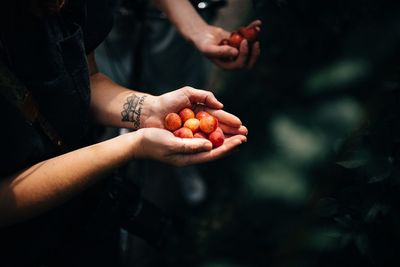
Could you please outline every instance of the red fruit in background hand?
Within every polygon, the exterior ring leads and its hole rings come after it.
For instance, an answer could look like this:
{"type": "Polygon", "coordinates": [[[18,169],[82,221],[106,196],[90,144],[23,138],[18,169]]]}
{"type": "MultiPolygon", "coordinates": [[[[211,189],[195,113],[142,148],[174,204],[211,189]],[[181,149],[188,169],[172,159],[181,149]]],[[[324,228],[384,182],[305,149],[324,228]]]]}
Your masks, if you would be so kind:
{"type": "Polygon", "coordinates": [[[196,118],[190,118],[192,119],[188,119],[184,124],[184,127],[189,128],[192,132],[193,134],[197,132],[199,129],[200,125],[200,121],[196,118]]]}
{"type": "Polygon", "coordinates": [[[189,108],[184,108],[186,109],[181,110],[179,114],[179,116],[180,116],[183,123],[187,121],[187,120],[195,117],[195,115],[193,111],[189,108]]]}
{"type": "Polygon", "coordinates": [[[189,128],[183,127],[179,129],[174,132],[174,134],[176,137],[185,138],[193,138],[193,134],[191,130],[189,128]]]}
{"type": "Polygon", "coordinates": [[[179,115],[175,113],[169,113],[165,118],[164,122],[165,128],[171,131],[174,131],[178,129],[182,126],[182,121],[179,115]]]}
{"type": "Polygon", "coordinates": [[[198,132],[194,134],[194,138],[199,138],[208,139],[206,134],[202,132],[198,132]]]}
{"type": "Polygon", "coordinates": [[[256,28],[257,27],[240,27],[238,31],[249,43],[253,43],[253,42],[257,41],[258,36],[258,32],[256,28]]]}
{"type": "Polygon", "coordinates": [[[244,38],[241,34],[237,32],[233,32],[230,37],[229,40],[229,45],[238,49],[240,48],[240,45],[244,38]]]}
{"type": "Polygon", "coordinates": [[[215,117],[211,116],[209,116],[202,118],[200,121],[200,128],[204,133],[208,133],[207,134],[212,132],[215,131],[218,126],[218,121],[215,117]]]}
{"type": "Polygon", "coordinates": [[[204,111],[200,111],[196,114],[196,118],[199,120],[200,120],[205,117],[210,116],[211,116],[210,114],[204,111]]]}
{"type": "Polygon", "coordinates": [[[224,142],[225,137],[222,131],[223,130],[216,130],[211,133],[210,133],[208,138],[211,142],[213,144],[213,148],[216,148],[222,145],[224,142]]]}

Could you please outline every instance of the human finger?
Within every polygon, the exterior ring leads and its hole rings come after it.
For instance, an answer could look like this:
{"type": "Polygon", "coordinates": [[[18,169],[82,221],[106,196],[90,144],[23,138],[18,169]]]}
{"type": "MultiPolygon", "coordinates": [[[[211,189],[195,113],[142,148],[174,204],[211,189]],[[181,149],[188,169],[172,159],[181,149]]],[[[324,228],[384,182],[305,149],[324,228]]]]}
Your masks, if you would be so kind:
{"type": "Polygon", "coordinates": [[[171,143],[172,152],[175,154],[177,153],[182,154],[190,154],[202,152],[206,151],[210,151],[212,148],[212,144],[209,140],[205,139],[195,138],[182,138],[176,137],[174,142],[171,143]]]}
{"type": "Polygon", "coordinates": [[[219,126],[226,135],[238,135],[238,134],[242,135],[246,135],[248,134],[248,130],[245,126],[241,125],[240,127],[232,127],[228,125],[220,123],[219,126]]]}
{"type": "Polygon", "coordinates": [[[202,109],[207,112],[211,115],[217,118],[219,123],[229,125],[230,127],[237,128],[241,126],[242,125],[242,121],[236,116],[230,113],[220,109],[219,110],[204,108],[202,109]]]}
{"type": "Polygon", "coordinates": [[[225,59],[229,58],[236,57],[239,53],[238,49],[235,48],[228,45],[224,45],[208,44],[203,50],[203,52],[206,56],[210,58],[225,59]]]}
{"type": "Polygon", "coordinates": [[[259,42],[255,42],[252,47],[252,51],[251,54],[247,67],[248,68],[250,69],[251,68],[255,65],[259,57],[261,52],[260,48],[260,44],[259,42]]]}
{"type": "Polygon", "coordinates": [[[262,24],[262,21],[260,20],[255,20],[251,22],[247,27],[254,27],[254,26],[259,28],[262,24]]]}
{"type": "Polygon", "coordinates": [[[189,155],[177,155],[174,162],[175,164],[180,166],[192,164],[197,164],[212,161],[220,158],[227,155],[240,145],[247,141],[246,137],[242,135],[236,135],[225,139],[224,144],[219,147],[206,152],[202,152],[189,155]]]}
{"type": "Polygon", "coordinates": [[[211,108],[218,109],[219,109],[223,108],[223,104],[219,101],[216,98],[212,92],[198,89],[196,89],[189,87],[185,87],[183,92],[188,98],[192,104],[199,104],[197,103],[203,104],[211,108]]]}

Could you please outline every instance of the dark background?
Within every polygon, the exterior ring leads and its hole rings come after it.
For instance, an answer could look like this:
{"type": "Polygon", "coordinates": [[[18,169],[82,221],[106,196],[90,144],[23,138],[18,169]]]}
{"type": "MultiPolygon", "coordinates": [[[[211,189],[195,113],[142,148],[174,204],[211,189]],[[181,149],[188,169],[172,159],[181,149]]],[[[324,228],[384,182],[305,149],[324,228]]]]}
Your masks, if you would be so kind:
{"type": "Polygon", "coordinates": [[[400,234],[399,205],[399,175],[400,121],[399,117],[400,55],[400,2],[380,0],[266,0],[257,2],[243,21],[238,21],[236,27],[259,17],[263,22],[261,37],[262,54],[255,69],[230,72],[216,71],[213,75],[216,95],[224,103],[227,110],[240,117],[249,130],[248,142],[233,154],[223,159],[196,167],[207,187],[207,197],[197,204],[181,201],[182,195],[170,192],[180,205],[170,209],[186,219],[187,225],[182,236],[171,242],[168,247],[157,253],[157,263],[147,263],[142,266],[194,266],[215,267],[261,266],[399,266],[400,262],[397,252],[400,234]]]}

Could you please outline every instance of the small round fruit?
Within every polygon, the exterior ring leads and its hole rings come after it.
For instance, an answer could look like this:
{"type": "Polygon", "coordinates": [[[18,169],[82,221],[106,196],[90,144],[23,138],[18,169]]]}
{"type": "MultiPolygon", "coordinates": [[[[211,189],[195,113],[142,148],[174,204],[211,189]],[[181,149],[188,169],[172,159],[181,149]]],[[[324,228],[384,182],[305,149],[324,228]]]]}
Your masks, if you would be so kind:
{"type": "Polygon", "coordinates": [[[174,132],[174,134],[176,137],[183,138],[193,138],[193,134],[191,130],[189,128],[183,127],[179,129],[174,132]]]}
{"type": "Polygon", "coordinates": [[[192,118],[190,119],[189,119],[184,123],[184,127],[189,128],[193,133],[193,134],[197,132],[199,129],[200,125],[200,121],[196,118],[192,118]]]}
{"type": "Polygon", "coordinates": [[[244,38],[241,34],[237,32],[233,32],[230,37],[229,40],[229,45],[238,49],[240,48],[240,45],[244,38]]]}
{"type": "Polygon", "coordinates": [[[203,132],[208,134],[214,131],[215,131],[218,126],[218,121],[215,117],[211,116],[209,116],[202,118],[200,121],[200,128],[203,132]]]}
{"type": "Polygon", "coordinates": [[[258,36],[258,32],[256,28],[257,27],[240,27],[238,31],[244,38],[248,40],[249,43],[253,43],[253,42],[257,41],[258,36]]]}
{"type": "Polygon", "coordinates": [[[216,148],[220,146],[224,143],[224,139],[225,139],[224,135],[221,131],[217,130],[211,133],[210,134],[208,138],[211,142],[213,144],[213,148],[216,148]]]}
{"type": "Polygon", "coordinates": [[[180,117],[177,113],[170,113],[165,117],[164,124],[166,129],[170,131],[174,131],[178,129],[182,126],[182,121],[180,117]]]}
{"type": "Polygon", "coordinates": [[[224,134],[222,129],[219,127],[217,127],[215,131],[219,131],[220,133],[224,134]]]}
{"type": "Polygon", "coordinates": [[[200,111],[196,114],[196,118],[199,120],[200,120],[205,117],[210,116],[211,116],[208,112],[204,111],[200,111]]]}
{"type": "Polygon", "coordinates": [[[198,132],[194,134],[194,138],[199,138],[208,139],[206,134],[202,132],[198,132]]]}
{"type": "Polygon", "coordinates": [[[187,120],[195,117],[195,115],[193,111],[189,108],[184,108],[184,109],[180,111],[179,116],[180,116],[183,123],[187,121],[187,120]]]}

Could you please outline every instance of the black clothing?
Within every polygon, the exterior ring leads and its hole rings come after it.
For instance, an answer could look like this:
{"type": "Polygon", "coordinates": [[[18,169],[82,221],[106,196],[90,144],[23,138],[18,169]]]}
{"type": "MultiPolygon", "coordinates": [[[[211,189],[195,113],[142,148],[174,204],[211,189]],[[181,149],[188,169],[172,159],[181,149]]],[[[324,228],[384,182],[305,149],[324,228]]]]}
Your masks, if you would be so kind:
{"type": "MultiPolygon", "coordinates": [[[[60,13],[38,16],[15,4],[1,30],[1,37],[11,70],[26,86],[32,93],[39,105],[41,112],[56,130],[71,150],[90,143],[89,132],[90,126],[89,110],[90,98],[89,77],[86,56],[94,50],[111,30],[112,25],[111,0],[68,0],[66,6],[60,13]]],[[[116,255],[119,226],[112,219],[114,215],[111,207],[108,212],[100,209],[98,204],[103,195],[104,190],[103,185],[99,183],[100,190],[92,188],[65,204],[34,219],[5,228],[0,228],[0,266],[65,266],[79,266],[83,265],[110,266],[112,257],[116,255]],[[100,262],[93,261],[95,256],[100,262]]],[[[0,179],[41,161],[57,155],[54,146],[39,130],[25,122],[19,110],[0,95],[0,109],[3,119],[0,134],[0,179]]]]}

